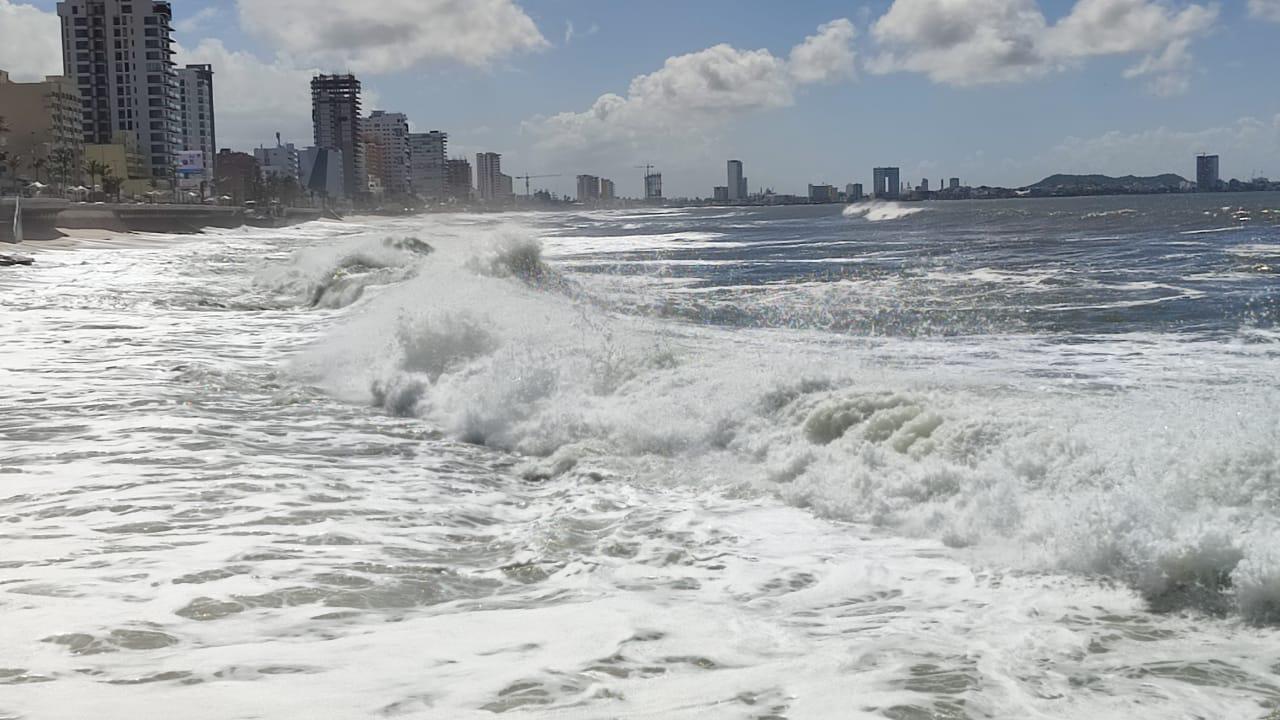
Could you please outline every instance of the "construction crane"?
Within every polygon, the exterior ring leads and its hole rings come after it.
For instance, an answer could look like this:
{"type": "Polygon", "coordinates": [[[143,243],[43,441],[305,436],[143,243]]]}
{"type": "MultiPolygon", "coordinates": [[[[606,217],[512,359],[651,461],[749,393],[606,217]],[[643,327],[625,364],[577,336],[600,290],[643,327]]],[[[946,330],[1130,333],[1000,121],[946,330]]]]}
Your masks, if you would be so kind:
{"type": "Polygon", "coordinates": [[[520,180],[524,180],[526,187],[526,197],[530,197],[531,194],[530,189],[530,179],[551,178],[562,177],[562,175],[556,174],[548,174],[546,175],[535,175],[513,176],[513,179],[520,180]]]}
{"type": "Polygon", "coordinates": [[[644,180],[642,184],[642,195],[648,200],[649,179],[655,166],[647,163],[644,165],[638,166],[634,166],[634,169],[642,169],[645,171],[644,180]]]}

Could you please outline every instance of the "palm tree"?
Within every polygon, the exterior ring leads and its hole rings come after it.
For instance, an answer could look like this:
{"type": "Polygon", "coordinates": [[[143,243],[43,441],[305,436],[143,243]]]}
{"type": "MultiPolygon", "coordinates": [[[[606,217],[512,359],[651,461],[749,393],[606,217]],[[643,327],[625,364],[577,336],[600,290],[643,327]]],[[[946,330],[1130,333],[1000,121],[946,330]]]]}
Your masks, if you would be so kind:
{"type": "Polygon", "coordinates": [[[115,202],[120,203],[120,194],[123,183],[123,179],[115,177],[110,167],[104,169],[102,185],[103,185],[103,193],[113,198],[115,202]]]}
{"type": "Polygon", "coordinates": [[[109,168],[102,163],[95,160],[91,160],[86,164],[85,169],[89,175],[91,180],[91,187],[97,186],[97,179],[100,175],[104,175],[109,168]]]}
{"type": "Polygon", "coordinates": [[[69,176],[72,168],[75,155],[74,151],[67,147],[59,147],[51,152],[49,158],[51,177],[59,187],[59,191],[64,190],[69,181],[69,176]]]}

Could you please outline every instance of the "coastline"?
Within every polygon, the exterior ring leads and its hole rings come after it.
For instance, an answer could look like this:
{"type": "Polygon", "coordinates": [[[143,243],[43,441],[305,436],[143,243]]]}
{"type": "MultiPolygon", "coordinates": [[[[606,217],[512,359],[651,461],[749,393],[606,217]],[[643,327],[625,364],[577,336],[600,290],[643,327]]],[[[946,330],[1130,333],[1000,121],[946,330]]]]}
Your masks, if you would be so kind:
{"type": "MultiPolygon", "coordinates": [[[[253,214],[243,208],[213,207],[194,205],[75,203],[63,200],[35,198],[22,201],[22,214],[26,239],[30,242],[50,242],[66,236],[71,230],[89,230],[112,233],[148,232],[175,235],[196,234],[210,227],[233,228],[248,226],[261,227],[283,227],[313,221],[322,218],[321,210],[309,208],[287,208],[282,216],[261,216],[253,214]]],[[[14,212],[14,200],[0,198],[0,218],[11,218],[14,212]]],[[[12,241],[13,231],[7,221],[0,224],[0,242],[12,241]]]]}

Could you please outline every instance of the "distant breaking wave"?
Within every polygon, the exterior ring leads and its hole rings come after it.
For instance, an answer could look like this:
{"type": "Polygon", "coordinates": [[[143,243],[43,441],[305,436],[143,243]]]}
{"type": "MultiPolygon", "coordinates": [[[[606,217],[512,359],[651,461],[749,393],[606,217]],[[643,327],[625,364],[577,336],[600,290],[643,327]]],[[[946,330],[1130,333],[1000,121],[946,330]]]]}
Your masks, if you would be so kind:
{"type": "Polygon", "coordinates": [[[923,212],[927,209],[923,207],[907,207],[898,203],[873,201],[873,202],[849,206],[843,211],[843,215],[848,218],[863,218],[872,222],[900,219],[923,212]]]}

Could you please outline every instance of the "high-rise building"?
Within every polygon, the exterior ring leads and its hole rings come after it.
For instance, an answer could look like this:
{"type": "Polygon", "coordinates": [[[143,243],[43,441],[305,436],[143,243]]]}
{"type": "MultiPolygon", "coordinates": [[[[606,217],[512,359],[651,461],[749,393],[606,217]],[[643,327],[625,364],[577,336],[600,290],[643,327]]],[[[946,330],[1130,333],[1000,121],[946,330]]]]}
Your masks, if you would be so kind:
{"type": "Polygon", "coordinates": [[[318,75],[311,80],[314,147],[339,151],[343,166],[343,186],[346,193],[363,194],[368,185],[362,137],[361,83],[353,74],[341,75],[318,75]]]}
{"type": "Polygon", "coordinates": [[[662,173],[650,173],[645,176],[645,199],[648,201],[660,201],[663,199],[662,178],[662,173]]]}
{"type": "Polygon", "coordinates": [[[214,159],[217,151],[214,113],[213,66],[206,65],[189,65],[177,71],[179,91],[181,140],[179,151],[182,160],[179,164],[180,184],[194,188],[211,189],[213,182],[214,159]]]}
{"type": "Polygon", "coordinates": [[[921,183],[920,190],[926,193],[930,191],[930,183],[928,178],[924,178],[921,183]]]}
{"type": "Polygon", "coordinates": [[[959,178],[952,177],[954,178],[950,178],[949,185],[949,189],[954,190],[959,190],[961,187],[961,182],[959,178]]]}
{"type": "Polygon", "coordinates": [[[486,202],[495,200],[501,192],[501,155],[496,152],[477,153],[475,169],[478,194],[479,199],[486,202]]]}
{"type": "Polygon", "coordinates": [[[716,202],[728,202],[729,198],[729,190],[727,186],[713,186],[713,200],[716,202]]]}
{"type": "Polygon", "coordinates": [[[895,199],[901,196],[900,168],[894,167],[878,167],[873,170],[873,196],[878,199],[895,199]]]}
{"type": "Polygon", "coordinates": [[[499,173],[497,186],[496,199],[504,202],[511,200],[514,196],[514,179],[510,176],[505,174],[499,173]]]}
{"type": "Polygon", "coordinates": [[[611,179],[600,178],[600,199],[605,202],[616,200],[616,189],[615,184],[611,179]]]}
{"type": "Polygon", "coordinates": [[[859,183],[851,183],[846,186],[846,200],[849,202],[855,202],[863,199],[864,195],[863,185],[859,183]]]}
{"type": "Polygon", "coordinates": [[[1220,159],[1218,155],[1200,154],[1197,158],[1197,192],[1214,192],[1218,190],[1221,182],[1220,177],[1220,159]]]}
{"type": "Polygon", "coordinates": [[[730,160],[727,164],[727,186],[730,201],[738,201],[747,199],[745,191],[746,183],[743,172],[743,163],[738,160],[730,160]]]}
{"type": "Polygon", "coordinates": [[[83,158],[83,135],[80,94],[75,84],[63,76],[48,76],[43,82],[23,83],[11,82],[7,73],[0,69],[0,106],[8,131],[1,142],[7,142],[5,149],[16,159],[15,173],[34,173],[35,163],[42,163],[46,177],[55,183],[65,186],[79,185],[83,158]]]}
{"type": "Polygon", "coordinates": [[[470,162],[465,159],[449,159],[446,164],[446,192],[449,197],[462,201],[470,200],[473,188],[472,169],[470,162]]]}
{"type": "Polygon", "coordinates": [[[83,140],[85,144],[116,144],[120,132],[132,135],[145,158],[151,177],[168,179],[174,176],[181,140],[181,104],[178,81],[173,62],[171,3],[151,0],[60,0],[56,8],[61,21],[64,74],[76,84],[81,98],[83,140]]]}
{"type": "Polygon", "coordinates": [[[444,199],[447,195],[446,189],[448,176],[447,169],[447,134],[440,131],[431,131],[424,133],[413,133],[409,135],[410,169],[410,187],[412,193],[421,197],[436,200],[444,199]]]}
{"type": "Polygon", "coordinates": [[[577,175],[577,198],[579,203],[590,203],[599,201],[601,195],[600,178],[596,176],[588,175],[577,175]]]}
{"type": "Polygon", "coordinates": [[[392,195],[408,195],[411,189],[410,174],[410,163],[409,128],[407,116],[401,113],[391,113],[376,109],[363,121],[362,130],[366,138],[380,146],[383,157],[382,166],[378,175],[385,193],[392,195]]]}

